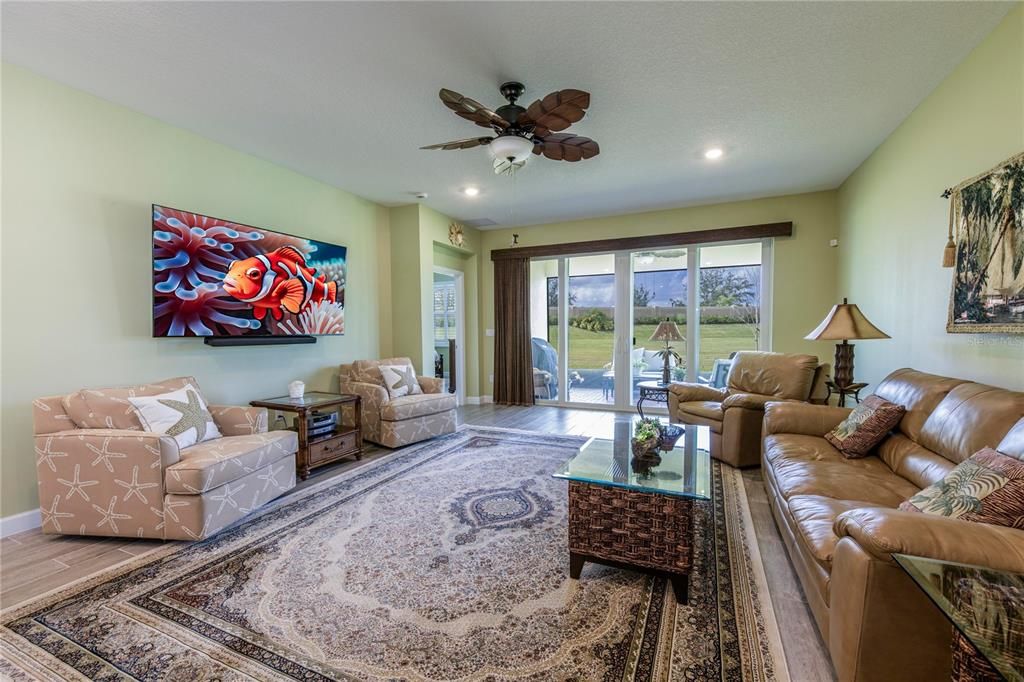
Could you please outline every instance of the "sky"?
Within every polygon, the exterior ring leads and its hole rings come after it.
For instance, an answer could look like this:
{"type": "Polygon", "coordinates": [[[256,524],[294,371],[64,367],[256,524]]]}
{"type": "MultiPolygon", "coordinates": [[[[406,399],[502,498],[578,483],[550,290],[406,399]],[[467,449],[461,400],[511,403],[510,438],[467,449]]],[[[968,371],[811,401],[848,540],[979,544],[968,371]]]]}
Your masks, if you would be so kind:
{"type": "MultiPolygon", "coordinates": [[[[672,299],[685,300],[687,295],[687,270],[664,270],[662,271],[640,272],[634,273],[634,287],[643,286],[654,294],[650,306],[670,306],[672,299]]],[[[613,274],[597,274],[595,275],[578,275],[570,277],[570,293],[575,295],[575,306],[580,307],[613,307],[615,296],[615,282],[613,274]]],[[[738,266],[736,270],[744,271],[750,266],[738,266]]]]}

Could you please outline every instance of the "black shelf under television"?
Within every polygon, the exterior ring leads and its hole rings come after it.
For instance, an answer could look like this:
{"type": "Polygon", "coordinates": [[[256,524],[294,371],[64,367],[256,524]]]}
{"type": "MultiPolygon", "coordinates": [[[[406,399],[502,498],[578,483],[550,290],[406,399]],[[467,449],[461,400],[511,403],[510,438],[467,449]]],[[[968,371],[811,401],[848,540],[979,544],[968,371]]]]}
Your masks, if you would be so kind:
{"type": "Polygon", "coordinates": [[[316,343],[318,337],[305,335],[295,335],[293,336],[236,336],[204,337],[204,343],[209,346],[218,347],[251,346],[308,344],[316,343]]]}

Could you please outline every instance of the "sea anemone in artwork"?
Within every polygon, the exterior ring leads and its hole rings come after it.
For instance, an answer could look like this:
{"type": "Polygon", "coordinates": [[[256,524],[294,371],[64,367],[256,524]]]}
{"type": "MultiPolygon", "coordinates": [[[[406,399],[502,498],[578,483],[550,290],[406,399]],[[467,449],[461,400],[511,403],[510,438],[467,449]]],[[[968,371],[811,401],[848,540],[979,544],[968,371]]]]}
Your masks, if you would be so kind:
{"type": "Polygon", "coordinates": [[[245,302],[219,298],[224,293],[220,285],[204,282],[193,288],[180,287],[170,294],[162,296],[154,305],[154,331],[157,336],[185,336],[188,330],[197,335],[214,335],[214,328],[233,335],[242,334],[260,327],[262,322],[250,318],[233,316],[231,312],[251,309],[245,302]]]}
{"type": "Polygon", "coordinates": [[[306,309],[297,315],[287,315],[279,321],[268,318],[269,327],[274,334],[291,335],[324,335],[343,334],[345,326],[344,315],[344,306],[339,303],[332,303],[326,300],[309,304],[306,309]]]}
{"type": "Polygon", "coordinates": [[[318,276],[324,275],[328,282],[333,281],[337,282],[338,300],[337,302],[344,305],[344,293],[347,275],[346,261],[342,259],[322,260],[324,261],[309,260],[308,266],[315,269],[318,276]]]}
{"type": "Polygon", "coordinates": [[[249,306],[227,295],[221,285],[223,275],[232,261],[248,258],[285,246],[292,246],[308,258],[316,249],[308,240],[272,232],[266,232],[214,218],[154,205],[153,223],[154,333],[159,336],[205,335],[220,334],[240,335],[259,328],[262,323],[238,312],[249,310],[249,306]]]}

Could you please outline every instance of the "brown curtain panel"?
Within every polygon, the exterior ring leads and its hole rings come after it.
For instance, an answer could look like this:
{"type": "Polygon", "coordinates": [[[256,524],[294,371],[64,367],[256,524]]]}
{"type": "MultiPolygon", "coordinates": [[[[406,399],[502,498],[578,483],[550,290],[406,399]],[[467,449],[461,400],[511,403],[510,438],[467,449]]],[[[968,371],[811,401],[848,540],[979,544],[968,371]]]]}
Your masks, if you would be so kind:
{"type": "Polygon", "coordinates": [[[534,405],[532,352],[530,330],[529,276],[529,260],[525,258],[511,258],[494,261],[495,318],[495,376],[494,399],[497,404],[534,405]]]}

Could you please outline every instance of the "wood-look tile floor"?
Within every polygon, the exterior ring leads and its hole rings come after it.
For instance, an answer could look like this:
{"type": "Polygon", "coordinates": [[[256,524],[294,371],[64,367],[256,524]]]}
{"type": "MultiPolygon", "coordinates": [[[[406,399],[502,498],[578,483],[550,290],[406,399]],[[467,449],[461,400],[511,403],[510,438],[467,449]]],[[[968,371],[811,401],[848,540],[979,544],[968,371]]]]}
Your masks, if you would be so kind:
{"type": "MultiPolygon", "coordinates": [[[[162,546],[162,541],[88,538],[46,535],[34,530],[3,538],[0,542],[0,608],[7,608],[162,546]]],[[[802,682],[835,680],[826,649],[819,635],[773,519],[759,470],[746,470],[744,476],[750,508],[792,680],[802,682]]],[[[615,424],[629,422],[632,414],[551,407],[513,407],[487,405],[459,407],[461,423],[561,434],[603,437],[611,437],[615,424]]],[[[300,490],[376,458],[387,456],[390,451],[373,446],[360,462],[347,461],[317,470],[295,489],[300,490]]],[[[290,499],[285,495],[273,504],[279,504],[290,499]]]]}

